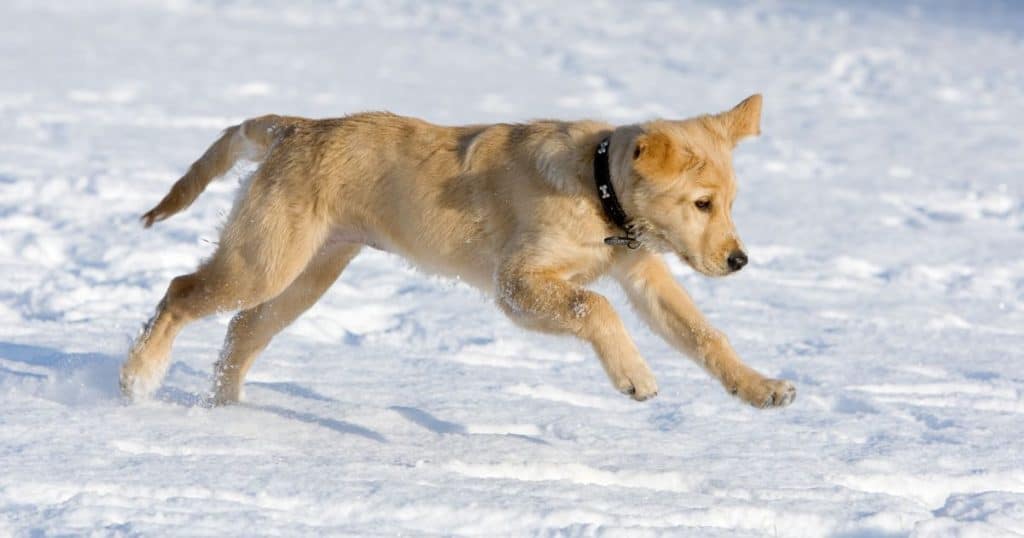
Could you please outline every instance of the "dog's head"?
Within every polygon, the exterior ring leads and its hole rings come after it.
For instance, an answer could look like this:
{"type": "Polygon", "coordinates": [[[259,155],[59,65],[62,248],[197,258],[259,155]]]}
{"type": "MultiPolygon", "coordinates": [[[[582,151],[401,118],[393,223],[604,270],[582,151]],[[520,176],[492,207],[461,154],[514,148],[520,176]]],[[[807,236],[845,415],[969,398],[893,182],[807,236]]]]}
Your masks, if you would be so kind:
{"type": "Polygon", "coordinates": [[[731,216],[731,208],[737,191],[731,151],[741,139],[760,133],[761,95],[752,95],[727,112],[679,121],[658,120],[616,130],[612,140],[613,173],[623,174],[628,193],[623,201],[645,244],[659,250],[675,252],[694,269],[708,276],[723,276],[741,269],[748,262],[731,216]]]}

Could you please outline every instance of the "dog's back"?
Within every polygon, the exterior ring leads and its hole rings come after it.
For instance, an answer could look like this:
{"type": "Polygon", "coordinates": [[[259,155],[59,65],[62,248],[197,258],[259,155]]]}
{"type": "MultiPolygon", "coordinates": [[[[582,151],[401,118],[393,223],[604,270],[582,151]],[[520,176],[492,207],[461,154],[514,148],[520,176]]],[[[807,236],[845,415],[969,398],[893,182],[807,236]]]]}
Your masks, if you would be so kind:
{"type": "MultiPolygon", "coordinates": [[[[494,263],[520,223],[550,214],[549,208],[538,207],[538,199],[563,205],[568,197],[582,190],[578,177],[583,164],[579,146],[592,140],[605,125],[591,122],[538,121],[530,123],[447,127],[385,112],[369,112],[333,119],[313,120],[293,117],[265,116],[228,128],[155,207],[142,217],[147,227],[188,207],[213,179],[230,169],[241,158],[262,163],[238,204],[285,205],[284,210],[300,211],[324,220],[329,229],[327,241],[356,241],[399,253],[429,271],[461,278],[488,291],[493,283],[494,263]]],[[[579,208],[572,203],[552,212],[568,221],[579,208]]],[[[594,204],[585,204],[584,211],[594,211],[594,204]]]]}

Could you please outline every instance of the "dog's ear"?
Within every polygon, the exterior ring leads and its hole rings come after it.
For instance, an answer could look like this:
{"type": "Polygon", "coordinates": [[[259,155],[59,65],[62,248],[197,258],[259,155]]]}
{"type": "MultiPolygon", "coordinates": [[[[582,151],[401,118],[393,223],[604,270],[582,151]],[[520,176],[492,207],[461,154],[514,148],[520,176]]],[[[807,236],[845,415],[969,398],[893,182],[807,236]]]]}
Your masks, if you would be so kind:
{"type": "Polygon", "coordinates": [[[668,135],[658,130],[640,135],[636,140],[632,157],[634,162],[634,169],[646,177],[670,179],[676,177],[685,170],[698,165],[698,160],[694,154],[686,148],[677,143],[668,135]]]}
{"type": "Polygon", "coordinates": [[[722,123],[729,138],[734,147],[741,139],[751,136],[760,135],[760,121],[762,105],[762,96],[757,93],[746,98],[733,108],[716,116],[722,123]]]}

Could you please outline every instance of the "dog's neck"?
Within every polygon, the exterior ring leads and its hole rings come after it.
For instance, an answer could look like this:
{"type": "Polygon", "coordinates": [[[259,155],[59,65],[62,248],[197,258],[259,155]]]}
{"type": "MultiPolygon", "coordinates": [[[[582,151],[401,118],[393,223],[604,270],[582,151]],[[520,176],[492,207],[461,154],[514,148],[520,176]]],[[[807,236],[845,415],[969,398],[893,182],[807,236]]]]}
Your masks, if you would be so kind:
{"type": "Polygon", "coordinates": [[[633,225],[618,199],[612,180],[610,166],[611,135],[607,135],[599,142],[594,152],[593,161],[593,176],[598,198],[601,204],[605,217],[623,231],[626,233],[620,236],[610,236],[603,239],[606,244],[616,246],[621,245],[633,249],[638,248],[641,243],[635,232],[633,225]]]}

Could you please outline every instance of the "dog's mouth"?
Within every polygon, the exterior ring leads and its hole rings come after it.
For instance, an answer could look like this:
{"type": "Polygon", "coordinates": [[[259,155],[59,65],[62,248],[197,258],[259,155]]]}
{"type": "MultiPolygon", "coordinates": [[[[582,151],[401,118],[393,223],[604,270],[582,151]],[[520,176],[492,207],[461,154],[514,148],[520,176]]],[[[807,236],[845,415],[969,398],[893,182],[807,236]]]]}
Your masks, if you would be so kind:
{"type": "MultiPolygon", "coordinates": [[[[692,255],[688,252],[679,248],[670,248],[669,251],[674,252],[680,260],[697,272],[705,276],[712,277],[721,277],[726,276],[732,272],[721,267],[717,267],[706,263],[704,258],[700,258],[692,255]]],[[[661,243],[668,243],[663,238],[661,243]]]]}
{"type": "Polygon", "coordinates": [[[671,241],[665,233],[659,229],[648,224],[639,228],[639,236],[644,247],[659,253],[673,253],[684,263],[697,272],[709,276],[720,276],[717,272],[707,267],[696,258],[680,246],[671,241]]]}
{"type": "Polygon", "coordinates": [[[723,274],[708,267],[704,264],[700,263],[687,253],[680,251],[676,251],[677,256],[686,264],[699,273],[705,276],[712,277],[716,277],[723,276],[723,274]]]}
{"type": "Polygon", "coordinates": [[[733,272],[723,265],[717,266],[705,263],[705,258],[693,255],[682,246],[670,240],[668,234],[645,219],[637,219],[634,225],[634,229],[644,248],[660,253],[674,253],[681,261],[700,274],[710,277],[724,277],[733,272]]]}

